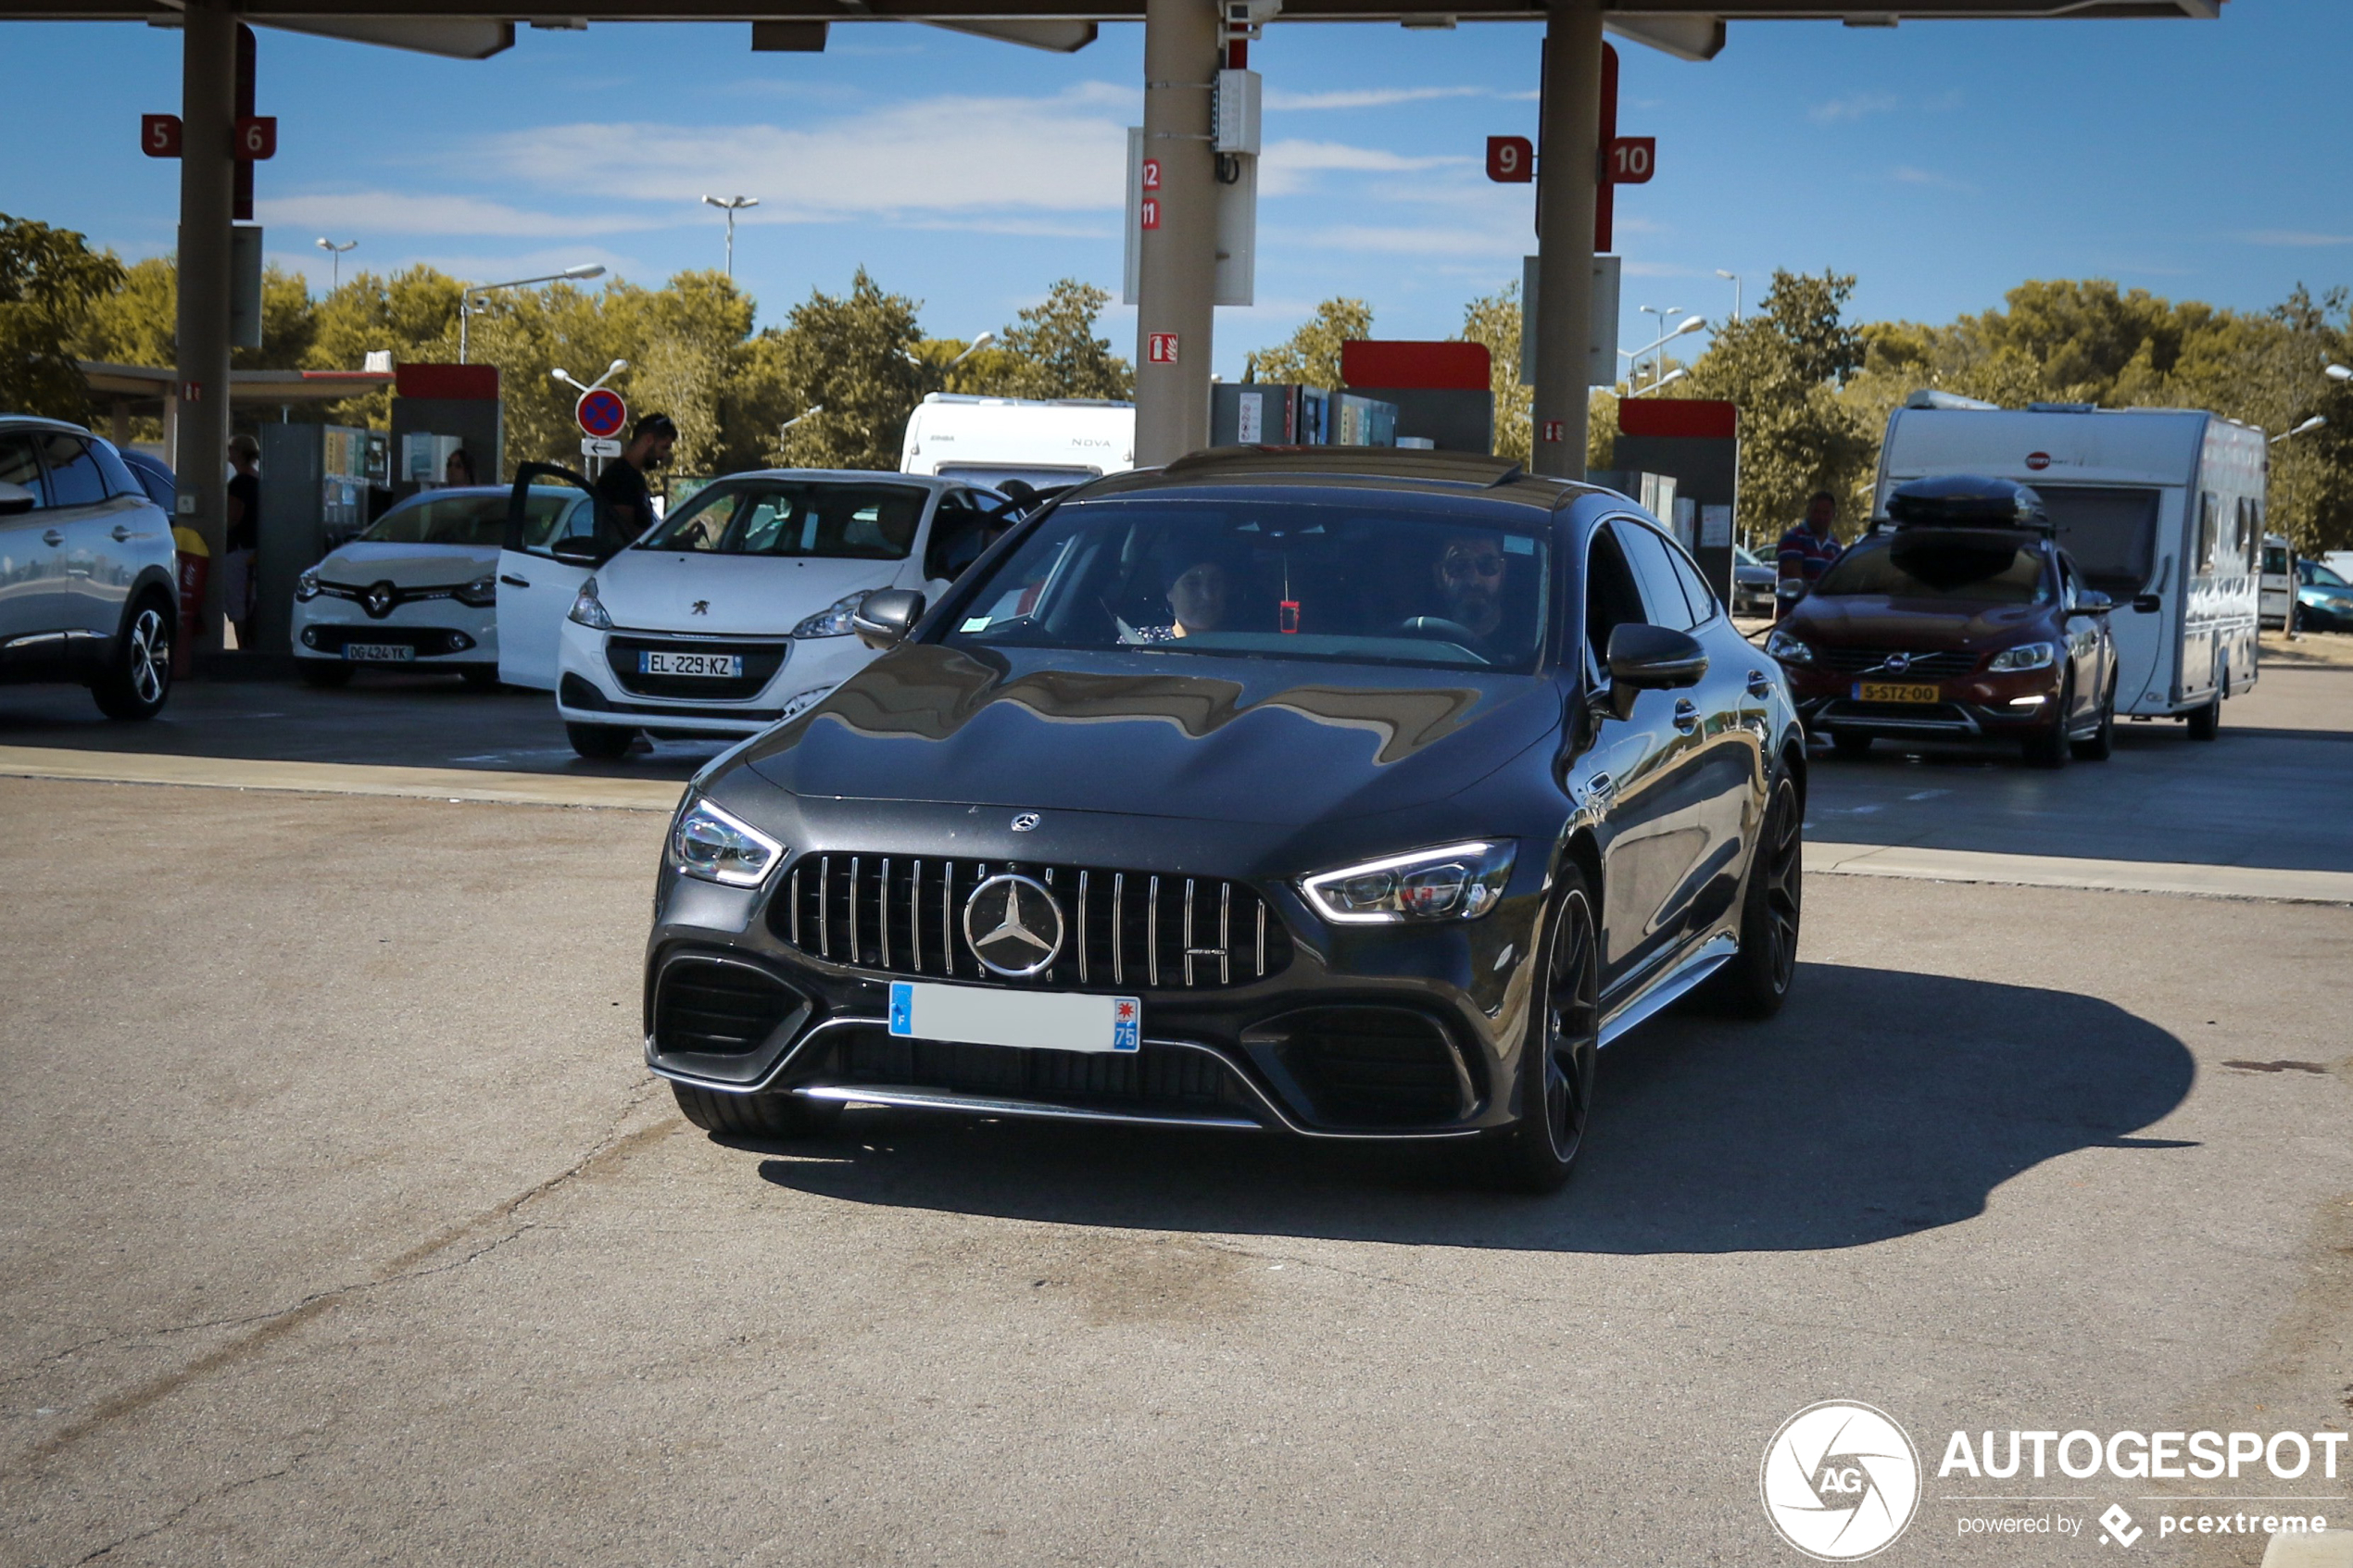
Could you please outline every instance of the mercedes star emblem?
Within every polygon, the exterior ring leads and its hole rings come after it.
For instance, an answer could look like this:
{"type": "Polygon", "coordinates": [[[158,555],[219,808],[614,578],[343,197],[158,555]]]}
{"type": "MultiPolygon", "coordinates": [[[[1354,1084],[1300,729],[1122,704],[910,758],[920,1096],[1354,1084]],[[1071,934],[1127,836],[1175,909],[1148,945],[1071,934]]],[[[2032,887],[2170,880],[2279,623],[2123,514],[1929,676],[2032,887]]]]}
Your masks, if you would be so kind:
{"type": "Polygon", "coordinates": [[[1021,833],[1033,831],[1040,824],[1041,819],[1039,813],[1033,811],[1024,811],[1015,814],[1012,820],[1011,826],[1012,831],[1021,833]]]}
{"type": "Polygon", "coordinates": [[[981,964],[995,974],[1010,978],[1029,978],[1046,970],[1057,959],[1064,941],[1063,916],[1051,891],[1033,878],[1014,873],[1000,873],[982,882],[967,898],[963,923],[968,945],[981,964]]]}

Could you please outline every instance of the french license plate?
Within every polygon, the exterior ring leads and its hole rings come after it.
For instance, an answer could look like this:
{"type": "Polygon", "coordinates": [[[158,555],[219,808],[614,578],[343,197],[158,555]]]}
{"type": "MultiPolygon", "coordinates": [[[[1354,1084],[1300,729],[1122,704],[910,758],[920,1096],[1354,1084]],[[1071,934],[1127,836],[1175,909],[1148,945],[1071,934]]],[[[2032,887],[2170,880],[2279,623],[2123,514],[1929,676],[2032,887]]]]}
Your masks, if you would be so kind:
{"type": "Polygon", "coordinates": [[[1862,682],[1855,684],[1853,695],[1855,700],[1871,702],[1932,704],[1942,701],[1939,687],[1932,684],[1909,684],[1877,682],[1862,682]]]}
{"type": "Polygon", "coordinates": [[[742,655],[651,650],[640,650],[640,674],[725,679],[741,677],[743,673],[742,655]]]}
{"type": "Polygon", "coordinates": [[[1140,1046],[1140,1004],[1136,997],[993,989],[921,982],[894,982],[891,986],[889,1029],[892,1035],[944,1042],[1096,1053],[1138,1052],[1140,1046]]]}
{"type": "Polygon", "coordinates": [[[390,662],[412,661],[416,656],[415,647],[407,645],[362,643],[346,643],[343,650],[345,658],[356,661],[390,662]]]}

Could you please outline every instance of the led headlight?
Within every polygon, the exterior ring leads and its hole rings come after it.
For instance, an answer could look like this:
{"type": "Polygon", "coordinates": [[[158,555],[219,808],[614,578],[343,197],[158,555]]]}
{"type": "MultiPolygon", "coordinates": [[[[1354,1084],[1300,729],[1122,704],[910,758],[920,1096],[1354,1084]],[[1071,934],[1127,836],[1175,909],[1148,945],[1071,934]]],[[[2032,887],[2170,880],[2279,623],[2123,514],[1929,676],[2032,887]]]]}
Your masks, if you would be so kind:
{"type": "Polygon", "coordinates": [[[1776,628],[1768,636],[1766,650],[1770,657],[1786,665],[1806,665],[1816,662],[1816,651],[1808,645],[1783,629],[1776,628]]]}
{"type": "Polygon", "coordinates": [[[1449,845],[1342,868],[1302,879],[1300,890],[1320,915],[1337,924],[1364,924],[1476,919],[1491,909],[1501,897],[1516,857],[1516,841],[1504,840],[1449,845]]]}
{"type": "Polygon", "coordinates": [[[497,584],[495,574],[484,574],[455,589],[452,595],[459,602],[475,608],[487,608],[495,606],[497,597],[497,584]]]}
{"type": "Polygon", "coordinates": [[[299,575],[294,596],[297,602],[308,602],[315,598],[321,592],[321,582],[317,571],[315,568],[304,570],[299,575]]]}
{"type": "Polygon", "coordinates": [[[671,849],[685,875],[736,887],[757,887],[784,858],[784,845],[698,796],[690,796],[672,823],[671,849]]]}
{"type": "Polygon", "coordinates": [[[568,620],[594,630],[610,631],[614,623],[598,596],[596,579],[592,576],[583,582],[567,616],[568,620]]]}
{"type": "Polygon", "coordinates": [[[1995,653],[1989,663],[1989,671],[1997,672],[2028,671],[2048,668],[2056,662],[2057,649],[2054,644],[2047,642],[2035,642],[2017,646],[1995,653]]]}
{"type": "Polygon", "coordinates": [[[854,631],[851,618],[874,590],[862,590],[843,596],[825,609],[805,619],[793,628],[791,635],[796,638],[818,638],[850,635],[854,631]]]}

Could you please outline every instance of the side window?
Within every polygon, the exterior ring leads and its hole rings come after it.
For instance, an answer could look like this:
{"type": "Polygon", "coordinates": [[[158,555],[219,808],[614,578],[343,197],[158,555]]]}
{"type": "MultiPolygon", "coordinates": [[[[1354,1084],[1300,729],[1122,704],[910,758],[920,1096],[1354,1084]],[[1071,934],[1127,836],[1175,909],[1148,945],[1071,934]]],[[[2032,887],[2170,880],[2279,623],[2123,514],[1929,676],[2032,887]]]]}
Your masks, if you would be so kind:
{"type": "Polygon", "coordinates": [[[1647,619],[1640,589],[1618,542],[1615,528],[1595,529],[1590,548],[1587,579],[1586,635],[1595,669],[1604,667],[1609,636],[1618,624],[1644,622],[1647,619]]]}
{"type": "Polygon", "coordinates": [[[44,434],[39,441],[48,472],[52,505],[60,508],[97,505],[107,499],[106,482],[87,444],[80,437],[63,433],[44,434]]]}
{"type": "Polygon", "coordinates": [[[29,435],[19,433],[0,433],[0,482],[20,487],[31,494],[35,509],[45,506],[45,490],[33,442],[29,435]]]}
{"type": "Polygon", "coordinates": [[[2200,576],[2212,576],[2220,543],[2221,517],[2218,498],[2213,492],[2202,492],[2200,495],[2195,572],[2200,576]]]}
{"type": "Polygon", "coordinates": [[[2057,558],[2057,567],[2060,584],[2059,601],[2062,611],[2074,609],[2079,602],[2079,585],[2077,576],[2067,558],[2063,554],[2057,558]]]}
{"type": "Polygon", "coordinates": [[[2242,557],[2247,563],[2248,570],[2252,571],[2260,550],[2263,532],[2261,503],[2253,497],[2242,497],[2238,503],[2241,540],[2243,546],[2242,557]]]}
{"type": "Polygon", "coordinates": [[[1720,607],[1696,566],[1680,547],[1670,547],[1670,557],[1692,612],[1693,625],[1705,624],[1715,618],[1720,607]]]}
{"type": "Polygon", "coordinates": [[[1676,631],[1688,631],[1695,623],[1671,557],[1671,547],[1655,530],[1627,519],[1612,522],[1611,531],[1617,535],[1641,586],[1649,622],[1676,631]]]}
{"type": "Polygon", "coordinates": [[[103,441],[93,441],[88,447],[96,462],[109,497],[127,496],[145,499],[145,493],[127,465],[109,443],[103,441]]]}
{"type": "Polygon", "coordinates": [[[925,579],[952,581],[978,557],[988,543],[989,518],[972,505],[973,497],[968,492],[952,492],[942,497],[934,517],[925,558],[925,579]]]}

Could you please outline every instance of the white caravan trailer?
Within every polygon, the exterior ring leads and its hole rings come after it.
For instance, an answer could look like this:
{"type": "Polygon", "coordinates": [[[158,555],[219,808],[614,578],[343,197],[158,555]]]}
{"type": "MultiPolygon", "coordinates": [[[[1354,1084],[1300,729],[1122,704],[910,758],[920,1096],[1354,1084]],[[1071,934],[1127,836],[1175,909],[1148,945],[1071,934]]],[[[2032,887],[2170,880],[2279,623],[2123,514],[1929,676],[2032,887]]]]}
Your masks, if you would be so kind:
{"type": "Polygon", "coordinates": [[[903,443],[901,471],[957,478],[992,487],[1018,480],[1038,489],[1063,487],[1133,467],[1135,413],[1132,404],[1089,399],[1032,400],[936,393],[927,395],[909,418],[903,443]]]}
{"type": "Polygon", "coordinates": [[[2058,541],[2092,585],[2117,601],[2110,623],[2119,662],[2116,710],[2120,716],[2186,718],[2200,739],[2213,734],[2224,698],[2250,690],[2257,679],[2257,638],[2269,448],[2260,431],[2202,410],[2100,409],[2087,405],[2036,405],[2026,410],[2007,410],[1943,394],[1919,393],[1889,417],[1875,495],[1879,513],[1894,484],[1950,473],[1978,473],[2026,483],[2043,495],[2058,541]]]}

